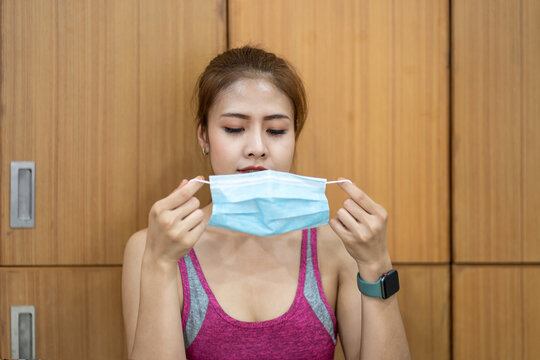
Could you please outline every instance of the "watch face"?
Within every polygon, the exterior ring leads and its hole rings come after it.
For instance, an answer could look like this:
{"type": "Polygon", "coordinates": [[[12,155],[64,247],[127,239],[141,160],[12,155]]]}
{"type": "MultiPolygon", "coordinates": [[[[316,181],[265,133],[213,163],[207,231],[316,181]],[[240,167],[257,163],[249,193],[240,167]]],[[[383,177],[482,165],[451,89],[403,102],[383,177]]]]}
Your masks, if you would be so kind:
{"type": "Polygon", "coordinates": [[[383,295],[382,293],[382,298],[385,299],[391,296],[399,290],[399,285],[398,272],[395,270],[390,270],[381,280],[383,295]]]}

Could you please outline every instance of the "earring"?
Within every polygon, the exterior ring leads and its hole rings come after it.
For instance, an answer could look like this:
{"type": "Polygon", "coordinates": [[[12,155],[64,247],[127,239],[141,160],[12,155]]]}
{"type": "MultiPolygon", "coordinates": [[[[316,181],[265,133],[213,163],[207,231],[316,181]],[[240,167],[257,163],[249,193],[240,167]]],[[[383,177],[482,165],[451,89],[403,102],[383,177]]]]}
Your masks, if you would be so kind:
{"type": "Polygon", "coordinates": [[[208,155],[208,151],[206,150],[206,146],[205,146],[201,148],[203,156],[204,156],[208,155]]]}

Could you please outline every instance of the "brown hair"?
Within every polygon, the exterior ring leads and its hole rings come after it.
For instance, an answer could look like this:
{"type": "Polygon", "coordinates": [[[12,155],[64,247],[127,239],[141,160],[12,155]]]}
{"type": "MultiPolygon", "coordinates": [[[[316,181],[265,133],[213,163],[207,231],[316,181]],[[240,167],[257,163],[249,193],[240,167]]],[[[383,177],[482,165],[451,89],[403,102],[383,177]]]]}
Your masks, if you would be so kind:
{"type": "Polygon", "coordinates": [[[305,122],[307,113],[307,104],[305,91],[302,81],[292,65],[285,60],[271,53],[259,48],[249,46],[245,46],[240,48],[230,49],[216,56],[208,65],[197,81],[196,93],[197,103],[196,125],[201,127],[204,134],[207,130],[209,109],[219,93],[238,80],[244,78],[264,78],[268,80],[289,97],[293,105],[295,138],[297,139],[305,122]]]}

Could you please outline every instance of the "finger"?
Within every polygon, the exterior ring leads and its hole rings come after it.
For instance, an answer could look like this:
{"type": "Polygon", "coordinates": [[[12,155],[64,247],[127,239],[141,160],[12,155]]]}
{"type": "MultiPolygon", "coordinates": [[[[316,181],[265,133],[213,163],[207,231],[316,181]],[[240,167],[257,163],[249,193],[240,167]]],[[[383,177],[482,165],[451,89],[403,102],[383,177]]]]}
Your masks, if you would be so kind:
{"type": "Polygon", "coordinates": [[[188,183],[188,180],[187,179],[183,179],[181,183],[175,190],[176,190],[183,187],[184,185],[188,183]]]}
{"type": "Polygon", "coordinates": [[[206,222],[202,221],[198,224],[187,233],[186,239],[188,243],[188,245],[192,248],[201,236],[206,228],[206,222]]]}
{"type": "Polygon", "coordinates": [[[343,208],[349,212],[355,219],[357,222],[367,224],[368,222],[368,218],[370,215],[359,205],[353,200],[350,197],[343,202],[343,208]]]}
{"type": "Polygon", "coordinates": [[[180,221],[186,218],[187,216],[200,207],[200,203],[199,199],[193,196],[188,201],[172,211],[171,213],[175,220],[176,221],[180,221]]]}
{"type": "Polygon", "coordinates": [[[194,236],[198,237],[203,233],[205,229],[207,224],[206,223],[203,219],[201,222],[200,222],[192,228],[189,231],[190,236],[194,236]]]}
{"type": "Polygon", "coordinates": [[[337,183],[345,192],[349,194],[354,201],[358,204],[367,212],[372,215],[377,214],[378,208],[377,210],[377,205],[366,193],[361,190],[353,183],[343,182],[345,183],[337,183]]]}
{"type": "Polygon", "coordinates": [[[350,237],[350,233],[338,219],[334,218],[330,219],[329,224],[336,234],[342,239],[350,237]]]}
{"type": "Polygon", "coordinates": [[[191,198],[204,184],[199,182],[189,182],[181,187],[180,186],[176,189],[168,196],[158,202],[160,208],[164,208],[166,210],[171,210],[176,208],[183,204],[191,198]]]}
{"type": "Polygon", "coordinates": [[[360,226],[360,225],[346,209],[340,208],[337,212],[336,216],[341,222],[345,227],[348,231],[352,233],[357,232],[357,227],[360,226]]]}
{"type": "Polygon", "coordinates": [[[180,224],[180,231],[183,232],[187,232],[191,230],[204,220],[204,213],[201,209],[197,209],[189,214],[184,218],[180,224]]]}

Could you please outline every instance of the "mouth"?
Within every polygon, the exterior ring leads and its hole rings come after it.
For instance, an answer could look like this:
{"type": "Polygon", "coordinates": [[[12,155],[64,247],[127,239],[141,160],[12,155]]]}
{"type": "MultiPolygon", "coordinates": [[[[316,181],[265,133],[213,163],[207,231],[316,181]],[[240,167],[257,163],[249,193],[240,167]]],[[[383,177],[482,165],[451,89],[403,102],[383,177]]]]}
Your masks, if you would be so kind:
{"type": "Polygon", "coordinates": [[[238,169],[238,172],[243,173],[247,173],[259,171],[267,170],[266,168],[258,166],[248,166],[250,167],[241,168],[243,169],[238,169]]]}

